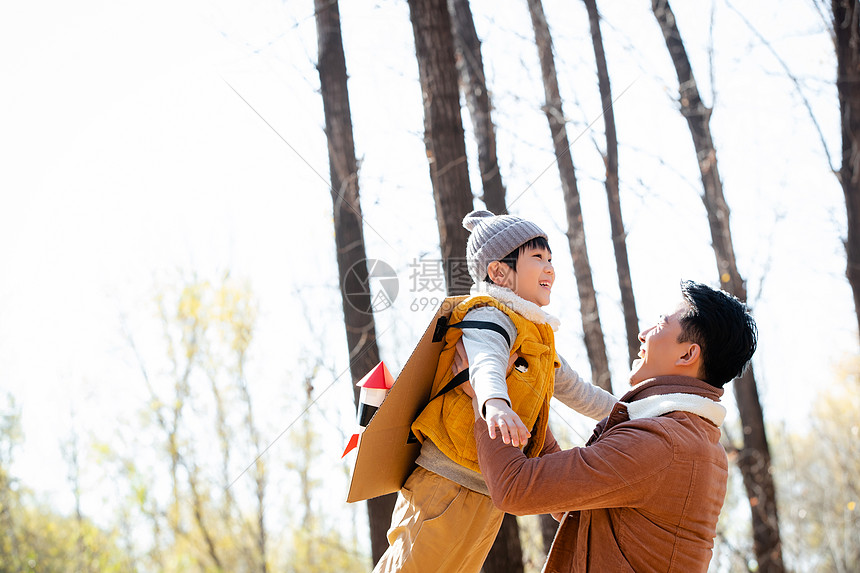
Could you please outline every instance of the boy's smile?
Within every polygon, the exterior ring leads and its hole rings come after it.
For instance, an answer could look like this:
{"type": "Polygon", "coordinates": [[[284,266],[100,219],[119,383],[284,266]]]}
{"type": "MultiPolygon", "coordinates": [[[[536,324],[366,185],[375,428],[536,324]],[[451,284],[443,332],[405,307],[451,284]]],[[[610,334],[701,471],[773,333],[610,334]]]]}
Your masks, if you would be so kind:
{"type": "Polygon", "coordinates": [[[534,303],[541,307],[549,304],[551,291],[555,278],[551,252],[544,248],[526,248],[518,256],[515,272],[506,265],[502,265],[505,271],[502,282],[496,281],[500,285],[508,288],[523,299],[534,303]]]}

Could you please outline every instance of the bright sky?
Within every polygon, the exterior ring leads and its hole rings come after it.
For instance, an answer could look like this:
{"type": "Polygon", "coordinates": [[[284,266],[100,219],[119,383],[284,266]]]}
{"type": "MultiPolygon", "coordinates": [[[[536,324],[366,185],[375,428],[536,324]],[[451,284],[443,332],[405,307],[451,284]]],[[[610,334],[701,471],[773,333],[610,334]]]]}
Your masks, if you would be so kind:
{"type": "MultiPolygon", "coordinates": [[[[155,339],[148,302],[157,287],[185,274],[215,279],[226,270],[250,283],[260,301],[261,313],[252,380],[261,396],[277,396],[267,412],[273,437],[301,412],[283,389],[299,349],[309,345],[304,323],[296,320],[303,304],[319,308],[318,326],[342,371],[346,366],[334,252],[326,147],[316,71],[316,40],[312,2],[86,2],[6,3],[0,10],[0,68],[5,88],[0,94],[0,389],[14,394],[23,412],[26,440],[17,469],[24,482],[47,491],[63,489],[59,441],[68,434],[73,409],[80,432],[109,432],[138,407],[145,394],[119,326],[124,314],[143,339],[155,339]]],[[[712,122],[740,266],[759,322],[761,342],[755,365],[766,414],[775,421],[799,418],[845,354],[857,351],[857,336],[841,241],[845,231],[843,197],[800,100],[776,61],[724,1],[717,1],[714,19],[716,108],[712,122]]],[[[674,103],[677,85],[659,30],[647,7],[605,2],[603,30],[612,77],[621,150],[622,201],[640,319],[644,326],[676,301],[678,280],[690,278],[715,284],[716,274],[689,133],[674,103]]],[[[394,307],[378,316],[382,352],[396,374],[428,316],[409,310],[419,293],[410,292],[409,265],[422,256],[438,257],[438,235],[424,149],[421,101],[406,2],[340,2],[369,256],[385,260],[399,272],[402,287],[394,307]]],[[[562,197],[541,106],[543,95],[525,2],[472,2],[495,106],[500,158],[512,213],[533,219],[549,232],[559,276],[549,310],[563,318],[558,348],[582,373],[588,373],[563,217],[562,197]]],[[[600,108],[585,9],[576,3],[546,0],[583,202],[591,261],[618,394],[624,392],[625,348],[602,180],[603,167],[592,140],[602,147],[600,108]]],[[[822,19],[805,1],[772,14],[772,7],[742,5],[746,15],[801,78],[833,155],[839,148],[833,53],[822,19]]],[[[679,24],[706,102],[713,101],[708,68],[709,12],[675,3],[679,24]]],[[[479,193],[474,144],[469,142],[472,191],[479,193]]],[[[331,404],[349,402],[345,378],[331,404]]]]}

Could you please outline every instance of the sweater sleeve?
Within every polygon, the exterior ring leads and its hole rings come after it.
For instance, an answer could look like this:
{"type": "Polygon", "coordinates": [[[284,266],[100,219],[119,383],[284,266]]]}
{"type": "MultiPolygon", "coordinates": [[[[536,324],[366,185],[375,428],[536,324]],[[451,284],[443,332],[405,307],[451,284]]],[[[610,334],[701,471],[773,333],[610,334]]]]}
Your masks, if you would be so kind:
{"type": "Polygon", "coordinates": [[[506,444],[500,439],[491,439],[485,424],[476,424],[474,430],[477,444],[479,465],[494,503],[500,510],[517,515],[553,513],[612,507],[633,507],[642,505],[654,495],[659,495],[665,472],[673,460],[673,443],[668,434],[655,419],[640,419],[618,425],[591,446],[558,451],[535,458],[528,458],[517,448],[506,444]]]}
{"type": "MultiPolygon", "coordinates": [[[[506,380],[506,371],[512,347],[501,334],[492,330],[483,329],[465,328],[462,338],[469,362],[470,379],[482,411],[487,400],[494,398],[502,399],[510,404],[506,380]]],[[[518,332],[513,322],[504,312],[492,307],[481,307],[468,311],[463,320],[477,320],[497,323],[506,330],[512,343],[516,338],[518,332]]]]}
{"type": "Polygon", "coordinates": [[[554,396],[567,406],[578,412],[598,421],[608,415],[617,401],[615,396],[599,387],[583,380],[579,375],[564,359],[561,355],[557,355],[560,363],[555,372],[555,379],[554,396]]]}

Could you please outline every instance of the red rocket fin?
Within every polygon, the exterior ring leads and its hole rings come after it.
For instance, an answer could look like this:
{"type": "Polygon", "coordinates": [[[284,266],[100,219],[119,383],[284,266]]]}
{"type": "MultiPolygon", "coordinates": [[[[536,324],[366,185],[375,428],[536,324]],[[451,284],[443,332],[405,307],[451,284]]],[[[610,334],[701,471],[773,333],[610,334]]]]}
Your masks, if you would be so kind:
{"type": "Polygon", "coordinates": [[[349,452],[357,447],[359,439],[359,434],[356,433],[352,435],[342,455],[342,458],[346,456],[349,452]]]}

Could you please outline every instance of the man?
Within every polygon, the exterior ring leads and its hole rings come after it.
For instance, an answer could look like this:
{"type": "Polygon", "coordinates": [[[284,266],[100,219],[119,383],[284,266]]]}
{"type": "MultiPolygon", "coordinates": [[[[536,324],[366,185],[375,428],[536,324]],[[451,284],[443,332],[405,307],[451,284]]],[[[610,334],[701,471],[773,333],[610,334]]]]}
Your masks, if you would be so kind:
{"type": "Polygon", "coordinates": [[[494,503],[504,511],[517,515],[551,513],[561,522],[544,568],[545,572],[592,571],[596,572],[653,571],[686,573],[707,570],[711,556],[717,521],[726,494],[727,458],[718,438],[726,410],[719,402],[724,384],[743,372],[757,345],[757,326],[744,305],[732,295],[689,280],[681,284],[683,300],[674,311],[640,334],[641,348],[630,374],[631,389],[598,425],[586,446],[563,451],[549,434],[541,457],[527,459],[518,448],[491,438],[476,409],[475,428],[479,464],[494,503]]]}

